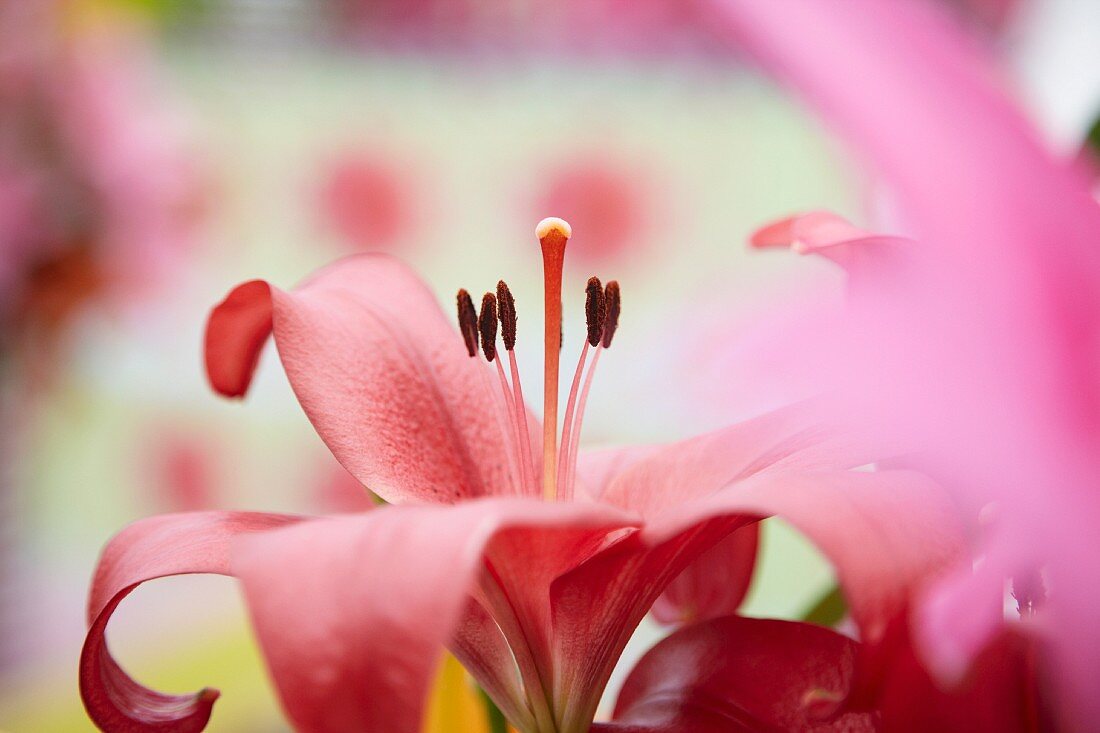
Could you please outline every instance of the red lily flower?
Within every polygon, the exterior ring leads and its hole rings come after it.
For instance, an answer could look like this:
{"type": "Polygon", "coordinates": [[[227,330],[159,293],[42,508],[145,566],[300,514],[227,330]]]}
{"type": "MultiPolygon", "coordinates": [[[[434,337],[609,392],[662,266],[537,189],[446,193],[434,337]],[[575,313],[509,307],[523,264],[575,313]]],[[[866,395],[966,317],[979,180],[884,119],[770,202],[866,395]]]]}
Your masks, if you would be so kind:
{"type": "MultiPolygon", "coordinates": [[[[359,515],[323,518],[224,513],[170,515],[143,520],[122,531],[105,549],[91,590],[88,634],[81,660],[82,695],[92,720],[109,731],[195,731],[205,726],[216,692],[172,697],[148,690],[125,675],[106,649],[103,632],[117,603],[144,580],[178,573],[211,572],[240,579],[259,639],[288,717],[300,731],[418,731],[425,694],[442,645],[448,646],[518,729],[527,733],[588,731],[605,684],[633,629],[675,578],[697,561],[714,564],[710,550],[766,515],[781,514],[833,558],[863,640],[877,639],[904,608],[916,586],[956,557],[963,542],[951,508],[928,478],[909,471],[854,471],[879,457],[829,430],[805,404],[671,445],[586,453],[577,450],[585,400],[596,363],[612,342],[619,315],[619,286],[591,279],[585,291],[588,326],[558,445],[557,419],[562,260],[570,227],[560,220],[545,220],[538,228],[546,272],[544,427],[526,413],[516,355],[517,322],[513,297],[503,282],[483,299],[479,318],[466,291],[459,293],[459,335],[448,323],[430,292],[408,268],[386,255],[356,255],[329,266],[289,293],[260,280],[240,284],[211,314],[206,337],[208,375],[218,393],[245,395],[263,345],[272,333],[291,386],[319,434],[349,472],[392,505],[359,515]],[[499,322],[505,352],[497,350],[499,322]]],[[[821,686],[831,696],[845,695],[844,678],[808,674],[797,678],[776,674],[749,687],[791,719],[808,716],[807,693],[821,686]]],[[[730,604],[729,598],[682,591],[667,603],[693,607],[692,617],[709,617],[730,604]]],[[[740,644],[748,621],[717,632],[725,641],[740,644]]],[[[688,717],[676,730],[697,730],[688,717]]],[[[848,643],[829,639],[830,650],[848,643]]]]}

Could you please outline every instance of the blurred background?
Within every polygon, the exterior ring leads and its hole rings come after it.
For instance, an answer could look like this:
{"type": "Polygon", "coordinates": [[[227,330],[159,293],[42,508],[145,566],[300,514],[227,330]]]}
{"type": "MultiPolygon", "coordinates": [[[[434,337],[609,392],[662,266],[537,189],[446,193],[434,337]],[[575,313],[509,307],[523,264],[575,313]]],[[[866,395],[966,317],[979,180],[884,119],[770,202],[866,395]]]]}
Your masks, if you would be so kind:
{"type": "MultiPolygon", "coordinates": [[[[202,328],[209,309],[240,281],[262,276],[286,288],[336,257],[359,251],[392,251],[421,272],[446,305],[460,286],[479,293],[505,277],[518,299],[521,362],[538,364],[541,279],[534,223],[551,214],[573,223],[565,290],[567,366],[583,334],[583,286],[588,275],[619,279],[625,292],[622,328],[597,377],[584,427],[587,445],[674,439],[740,419],[799,397],[768,368],[769,337],[755,322],[809,288],[841,292],[843,281],[825,264],[782,254],[748,252],[745,238],[757,225],[790,212],[827,207],[868,225],[889,219],[889,201],[805,111],[707,33],[705,18],[689,4],[548,3],[524,0],[0,0],[0,730],[88,731],[76,690],[76,662],[84,633],[83,606],[98,551],[124,523],[158,512],[221,508],[314,512],[355,511],[370,499],[329,455],[297,405],[273,353],[265,353],[254,389],[242,404],[220,400],[208,390],[201,366],[202,328]]],[[[285,731],[232,580],[196,577],[149,583],[119,608],[109,637],[117,655],[139,680],[165,690],[222,689],[211,731],[285,731]]],[[[1100,4],[1073,0],[940,0],[1002,59],[1004,79],[1061,155],[1078,156],[1096,118],[1100,73],[1093,56],[1100,27],[1100,4]]],[[[791,530],[771,520],[765,526],[762,566],[748,599],[748,614],[798,618],[833,586],[829,566],[791,530]]],[[[629,654],[637,656],[660,632],[647,625],[629,654]]]]}

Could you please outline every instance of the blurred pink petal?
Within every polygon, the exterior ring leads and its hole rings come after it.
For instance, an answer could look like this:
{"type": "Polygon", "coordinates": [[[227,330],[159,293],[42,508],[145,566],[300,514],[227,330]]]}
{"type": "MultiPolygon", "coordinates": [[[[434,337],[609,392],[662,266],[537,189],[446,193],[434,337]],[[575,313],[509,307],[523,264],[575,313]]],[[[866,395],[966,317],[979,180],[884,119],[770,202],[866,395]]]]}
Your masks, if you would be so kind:
{"type": "MultiPolygon", "coordinates": [[[[715,1],[733,32],[822,111],[890,184],[918,243],[905,287],[881,291],[852,310],[832,352],[820,355],[824,374],[839,388],[840,404],[854,416],[906,436],[972,513],[994,499],[1000,504],[999,528],[988,537],[987,553],[1004,575],[1027,574],[1045,566],[1053,590],[1042,616],[1054,631],[1056,680],[1067,704],[1065,723],[1078,726],[1100,717],[1100,703],[1091,690],[1100,672],[1100,634],[1095,624],[1100,571],[1089,536],[1100,517],[1100,504],[1090,490],[1100,474],[1095,446],[1100,430],[1100,328],[1100,214],[1083,181],[1041,147],[1033,130],[997,87],[988,60],[941,17],[914,2],[877,3],[858,0],[829,8],[813,3],[715,1]]],[[[962,666],[999,629],[991,623],[978,635],[968,614],[941,615],[968,606],[942,598],[927,608],[922,642],[941,671],[959,678],[962,666]]],[[[940,593],[972,592],[956,583],[940,593]]]]}

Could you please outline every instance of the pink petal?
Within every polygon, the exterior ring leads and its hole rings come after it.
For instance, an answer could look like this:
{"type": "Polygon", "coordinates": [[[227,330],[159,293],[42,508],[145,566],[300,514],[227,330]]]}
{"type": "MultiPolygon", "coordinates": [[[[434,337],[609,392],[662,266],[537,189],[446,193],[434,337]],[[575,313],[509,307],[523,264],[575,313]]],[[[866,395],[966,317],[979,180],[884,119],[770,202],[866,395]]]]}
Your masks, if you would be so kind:
{"type": "Polygon", "coordinates": [[[915,243],[910,240],[900,237],[876,234],[860,229],[838,215],[825,211],[817,211],[784,219],[757,230],[750,238],[750,244],[755,247],[789,247],[800,254],[818,254],[836,263],[853,274],[862,277],[868,269],[880,270],[896,266],[896,260],[915,243]]]}
{"type": "MultiPolygon", "coordinates": [[[[810,471],[793,462],[793,470],[763,470],[651,520],[641,531],[625,537],[553,582],[550,594],[553,625],[554,658],[561,660],[553,688],[568,725],[590,720],[595,708],[591,693],[602,689],[631,633],[667,585],[696,558],[738,528],[778,514],[802,531],[833,561],[863,638],[876,639],[892,619],[905,611],[916,592],[958,558],[964,545],[955,512],[936,485],[921,475],[906,471],[810,471]]],[[[650,475],[631,469],[626,475],[637,481],[675,480],[675,474],[650,475]]]]}
{"type": "MultiPolygon", "coordinates": [[[[1097,484],[1100,398],[1096,376],[1100,357],[1100,213],[1087,185],[1069,166],[1054,160],[1028,122],[1003,93],[978,46],[921,3],[854,0],[839,7],[779,0],[715,0],[711,5],[726,17],[726,30],[746,39],[761,59],[800,90],[876,168],[894,192],[925,257],[917,286],[901,290],[880,309],[857,312],[843,349],[813,357],[838,363],[833,375],[823,371],[823,382],[834,381],[851,414],[865,413],[885,430],[905,432],[927,451],[937,470],[951,471],[953,491],[969,511],[997,500],[1008,530],[999,535],[1000,553],[1045,564],[1054,589],[1048,606],[1063,691],[1081,725],[1100,718],[1095,682],[1100,675],[1100,628],[1096,624],[1100,569],[1088,540],[1100,519],[1100,506],[1090,488],[1097,484]]],[[[974,650],[973,619],[961,616],[936,631],[957,639],[936,649],[974,650]]],[[[988,624],[986,639],[998,629],[988,624]]]]}
{"type": "Polygon", "coordinates": [[[798,469],[762,471],[650,521],[640,532],[631,534],[558,579],[551,586],[555,655],[559,662],[554,689],[566,714],[565,726],[592,719],[591,690],[602,690],[630,634],[666,586],[703,552],[740,527],[771,515],[782,516],[810,538],[832,561],[864,640],[879,638],[890,620],[902,613],[916,592],[957,560],[964,546],[954,509],[931,481],[913,472],[817,471],[798,469]]]}
{"type": "Polygon", "coordinates": [[[660,623],[680,625],[734,614],[740,606],[750,586],[756,559],[759,536],[759,524],[753,523],[737,530],[698,557],[671,582],[654,604],[651,612],[660,623]]]}
{"type": "Polygon", "coordinates": [[[648,518],[658,517],[695,499],[706,497],[725,486],[759,472],[800,468],[804,470],[855,467],[880,458],[870,447],[841,434],[821,419],[820,412],[810,402],[776,411],[709,433],[651,450],[643,459],[627,463],[626,467],[611,479],[601,497],[603,501],[636,511],[648,518]]]}
{"type": "Polygon", "coordinates": [[[615,724],[594,727],[595,732],[626,733],[633,731],[657,733],[758,733],[762,731],[875,731],[874,717],[868,714],[849,713],[825,723],[816,718],[816,702],[845,697],[853,677],[857,643],[832,631],[808,624],[727,616],[687,627],[671,635],[648,652],[630,674],[620,694],[615,711],[615,724]]]}
{"type": "Polygon", "coordinates": [[[592,500],[599,500],[614,478],[631,465],[659,450],[662,446],[631,445],[620,447],[591,450],[583,450],[578,454],[577,469],[578,486],[576,495],[592,500]]]}
{"type": "MultiPolygon", "coordinates": [[[[896,551],[874,514],[862,517],[858,502],[866,501],[868,513],[886,508],[882,519],[902,524],[934,514],[946,527],[932,526],[930,534],[898,528],[897,538],[943,541],[927,562],[939,559],[938,551],[952,552],[958,544],[953,516],[942,511],[942,499],[931,501],[925,512],[909,512],[908,502],[939,498],[928,481],[903,474],[897,476],[899,506],[890,505],[887,476],[836,469],[865,464],[875,458],[860,442],[842,438],[815,419],[816,411],[811,405],[800,405],[651,452],[614,477],[602,500],[640,513],[648,519],[642,532],[626,536],[552,583],[550,600],[553,617],[556,703],[565,710],[565,727],[590,720],[595,708],[592,691],[601,691],[633,629],[665,589],[689,564],[732,532],[773,513],[789,513],[792,520],[805,518],[803,530],[834,554],[837,564],[849,562],[855,567],[842,571],[842,579],[850,575],[867,597],[856,598],[866,617],[882,625],[908,596],[896,590],[913,580],[912,575],[895,574],[905,563],[887,558],[864,561],[844,541],[855,547],[881,546],[884,553],[896,551]],[[774,505],[756,498],[756,484],[775,490],[766,496],[774,505]],[[834,524],[828,518],[846,503],[852,507],[834,524]]],[[[914,562],[927,557],[906,546],[903,557],[914,562]]]]}
{"type": "Polygon", "coordinates": [[[443,502],[483,495],[512,493],[518,489],[508,466],[498,385],[481,360],[468,358],[462,341],[423,283],[402,263],[381,254],[348,257],[324,269],[290,293],[256,280],[239,286],[211,314],[206,335],[207,370],[214,388],[230,397],[246,392],[262,344],[271,327],[289,381],[310,420],[339,461],[368,488],[391,502],[407,500],[443,502]]]}
{"type": "Polygon", "coordinates": [[[550,604],[553,616],[555,673],[554,692],[556,706],[563,711],[561,726],[568,730],[590,723],[595,712],[599,698],[621,653],[636,627],[668,584],[695,558],[738,527],[756,518],[740,516],[701,522],[664,541],[650,543],[644,542],[643,531],[627,535],[578,567],[556,579],[550,589],[550,604]]]}
{"type": "MultiPolygon", "coordinates": [[[[463,628],[457,626],[481,571],[483,554],[516,532],[534,547],[555,535],[574,536],[588,528],[601,534],[623,525],[625,514],[588,505],[554,504],[515,499],[470,501],[454,507],[386,507],[369,513],[315,521],[241,541],[233,566],[243,584],[255,627],[283,704],[296,729],[307,733],[357,730],[411,733],[420,730],[423,703],[443,644],[463,628]]],[[[537,589],[538,569],[528,582],[537,589]]],[[[515,670],[515,663],[508,659],[508,670],[515,670]]],[[[507,679],[503,669],[495,680],[507,679]]]]}
{"type": "Polygon", "coordinates": [[[89,628],[80,661],[80,688],[83,701],[91,719],[104,731],[188,733],[204,729],[218,692],[208,688],[191,695],[168,695],[145,688],[127,676],[110,655],[104,635],[110,616],[121,601],[142,582],[171,575],[193,573],[229,574],[228,555],[231,541],[240,536],[272,529],[297,521],[294,517],[267,514],[209,512],[205,513],[165,515],[140,521],[127,527],[108,544],[100,559],[90,592],[88,612],[89,628]]]}
{"type": "Polygon", "coordinates": [[[873,472],[860,471],[796,472],[772,471],[747,478],[658,521],[651,521],[643,531],[645,541],[656,543],[676,539],[684,531],[719,516],[780,516],[809,538],[832,561],[863,640],[872,641],[882,633],[887,623],[903,611],[916,591],[938,576],[965,554],[966,546],[957,511],[940,487],[926,477],[912,471],[892,470],[873,472]]]}

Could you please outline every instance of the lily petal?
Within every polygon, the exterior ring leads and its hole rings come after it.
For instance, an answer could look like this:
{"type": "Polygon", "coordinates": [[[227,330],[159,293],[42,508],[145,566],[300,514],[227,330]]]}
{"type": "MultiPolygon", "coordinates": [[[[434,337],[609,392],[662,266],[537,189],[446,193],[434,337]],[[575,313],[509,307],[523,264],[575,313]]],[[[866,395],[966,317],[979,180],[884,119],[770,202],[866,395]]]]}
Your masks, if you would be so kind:
{"type": "Polygon", "coordinates": [[[104,636],[107,623],[118,604],[143,581],[172,575],[194,573],[229,574],[229,550],[231,542],[239,536],[265,531],[297,521],[296,517],[255,513],[206,512],[157,516],[134,523],[118,534],[106,547],[100,559],[90,593],[88,612],[89,628],[80,661],[80,691],[89,716],[102,730],[159,733],[190,733],[204,728],[219,692],[208,688],[191,695],[168,695],[145,688],[128,676],[111,656],[104,636]]]}
{"type": "Polygon", "coordinates": [[[469,358],[459,337],[441,311],[433,295],[408,267],[387,255],[368,254],[346,258],[322,270],[290,293],[260,280],[238,286],[211,313],[206,332],[206,365],[212,387],[229,397],[244,395],[267,335],[272,332],[289,381],[310,420],[339,461],[367,487],[390,502],[413,501],[446,502],[485,495],[515,493],[520,485],[508,466],[504,414],[493,377],[480,360],[469,358]]]}
{"type": "Polygon", "coordinates": [[[900,733],[918,733],[922,731],[1002,731],[1008,733],[1058,730],[1040,694],[1038,670],[1041,647],[1041,639],[1029,635],[1020,627],[1003,626],[991,642],[974,653],[974,662],[963,677],[946,685],[934,679],[915,651],[910,614],[903,614],[894,620],[878,644],[861,646],[850,695],[843,703],[843,709],[877,709],[881,714],[883,729],[900,733]]]}
{"type": "Polygon", "coordinates": [[[932,579],[942,577],[953,562],[957,562],[967,549],[957,510],[939,486],[921,473],[903,470],[882,471],[778,472],[761,473],[737,483],[658,522],[650,522],[643,531],[644,539],[652,544],[672,540],[705,521],[724,516],[781,516],[817,545],[835,567],[839,581],[864,641],[873,641],[883,634],[887,623],[903,612],[915,592],[932,579]]]}
{"type": "Polygon", "coordinates": [[[601,498],[605,502],[638,512],[650,520],[670,511],[674,511],[695,499],[703,498],[732,483],[760,472],[787,470],[822,470],[853,467],[870,463],[878,456],[867,447],[846,437],[823,422],[813,403],[806,403],[774,411],[725,428],[654,449],[642,459],[631,462],[611,479],[601,498]]]}
{"type": "Polygon", "coordinates": [[[828,211],[816,211],[783,219],[757,230],[750,238],[750,244],[756,248],[775,247],[789,247],[800,254],[818,254],[834,262],[854,274],[861,274],[864,270],[877,265],[879,269],[888,264],[914,243],[906,238],[877,234],[858,228],[840,216],[828,211]]]}
{"type": "Polygon", "coordinates": [[[759,540],[759,523],[752,523],[737,530],[703,553],[672,581],[654,604],[651,612],[659,622],[672,625],[686,624],[734,614],[746,596],[753,576],[759,540]]]}
{"type": "Polygon", "coordinates": [[[366,514],[325,519],[251,537],[239,543],[233,567],[242,582],[257,634],[286,712],[298,730],[308,733],[333,733],[355,730],[413,733],[421,728],[425,700],[442,647],[452,636],[482,568],[483,553],[508,532],[528,533],[533,540],[560,532],[575,533],[581,527],[617,526],[622,513],[589,505],[552,504],[520,499],[491,499],[464,503],[454,507],[387,507],[366,514]]]}
{"type": "Polygon", "coordinates": [[[827,629],[808,624],[727,616],[687,627],[671,635],[648,652],[630,674],[617,701],[614,724],[597,726],[592,730],[607,733],[628,733],[632,731],[656,733],[752,733],[786,731],[875,731],[875,720],[871,714],[849,713],[827,722],[817,719],[815,701],[844,698],[852,681],[858,644],[827,629]]]}
{"type": "MultiPolygon", "coordinates": [[[[554,581],[551,591],[556,659],[561,660],[555,687],[567,716],[565,727],[592,718],[591,690],[602,690],[631,632],[666,586],[701,554],[739,528],[771,515],[781,516],[805,534],[832,560],[864,640],[877,640],[890,620],[902,613],[915,592],[957,559],[965,546],[954,508],[935,484],[921,474],[905,471],[807,471],[794,462],[796,470],[764,470],[652,520],[646,526],[554,581]]],[[[627,472],[645,481],[644,491],[676,478],[676,473],[650,475],[633,469],[627,472]]],[[[688,470],[670,463],[667,467],[688,470]]]]}

